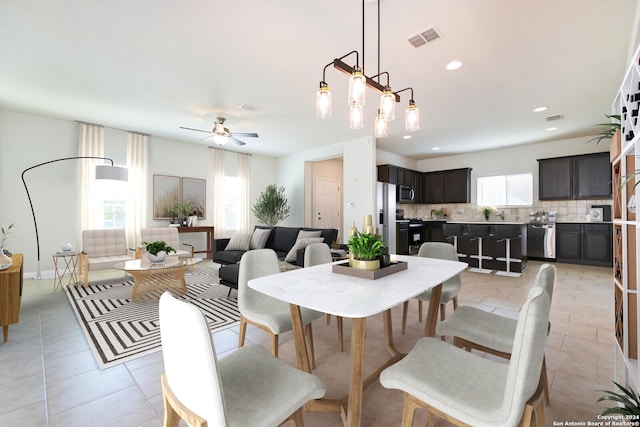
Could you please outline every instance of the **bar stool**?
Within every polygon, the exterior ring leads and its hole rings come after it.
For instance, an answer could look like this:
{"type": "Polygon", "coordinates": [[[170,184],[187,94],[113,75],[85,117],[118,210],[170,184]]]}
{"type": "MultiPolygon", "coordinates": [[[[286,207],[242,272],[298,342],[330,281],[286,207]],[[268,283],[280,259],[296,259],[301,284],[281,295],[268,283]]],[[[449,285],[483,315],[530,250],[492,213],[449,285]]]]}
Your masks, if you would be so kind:
{"type": "Polygon", "coordinates": [[[478,240],[478,255],[471,255],[468,257],[478,259],[478,268],[470,268],[469,271],[473,272],[477,272],[485,274],[490,274],[493,270],[483,268],[483,260],[489,260],[493,259],[492,257],[483,255],[483,238],[486,238],[490,236],[490,225],[480,224],[468,224],[468,234],[471,238],[471,240],[478,240]]]}
{"type": "Polygon", "coordinates": [[[463,258],[467,257],[467,254],[461,253],[458,252],[457,242],[457,238],[463,235],[464,229],[464,224],[453,224],[445,223],[442,225],[443,229],[443,233],[447,238],[448,241],[453,241],[453,245],[456,251],[458,258],[463,258]]]}
{"type": "Polygon", "coordinates": [[[511,239],[517,239],[521,238],[520,225],[512,224],[502,224],[494,226],[494,236],[497,242],[505,241],[505,257],[497,257],[496,261],[506,261],[506,271],[497,271],[496,275],[511,277],[520,277],[522,273],[512,272],[510,264],[513,262],[521,264],[522,260],[517,258],[511,258],[510,247],[510,243],[511,239]]]}

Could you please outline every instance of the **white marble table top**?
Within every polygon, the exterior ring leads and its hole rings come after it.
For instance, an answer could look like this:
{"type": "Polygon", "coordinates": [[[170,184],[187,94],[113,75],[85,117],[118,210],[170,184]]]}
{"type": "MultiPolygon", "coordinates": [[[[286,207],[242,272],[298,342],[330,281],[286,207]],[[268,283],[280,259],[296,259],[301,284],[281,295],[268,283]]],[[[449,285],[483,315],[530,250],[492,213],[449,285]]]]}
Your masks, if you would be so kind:
{"type": "Polygon", "coordinates": [[[411,256],[392,255],[392,259],[408,262],[407,269],[375,280],[360,278],[332,272],[332,264],[323,264],[250,280],[248,283],[249,287],[280,300],[333,315],[351,318],[361,318],[373,315],[395,306],[416,296],[461,272],[468,266],[466,263],[411,256]]]}

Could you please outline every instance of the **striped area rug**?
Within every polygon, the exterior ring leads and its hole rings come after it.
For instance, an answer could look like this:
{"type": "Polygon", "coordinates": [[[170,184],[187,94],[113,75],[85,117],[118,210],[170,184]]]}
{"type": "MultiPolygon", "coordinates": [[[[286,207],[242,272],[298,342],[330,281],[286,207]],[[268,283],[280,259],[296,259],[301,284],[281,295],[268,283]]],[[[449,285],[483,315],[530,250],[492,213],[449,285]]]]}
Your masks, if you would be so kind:
{"type": "MultiPolygon", "coordinates": [[[[158,302],[134,302],[129,299],[134,279],[127,277],[119,278],[93,282],[86,288],[82,286],[69,286],[66,290],[66,294],[91,347],[98,363],[102,369],[124,363],[161,350],[158,308],[158,302]]],[[[228,287],[219,284],[218,270],[206,267],[197,267],[194,271],[185,274],[188,292],[179,298],[197,306],[204,312],[211,331],[219,331],[235,325],[239,322],[240,315],[237,306],[237,298],[235,292],[227,299],[228,287]]]]}

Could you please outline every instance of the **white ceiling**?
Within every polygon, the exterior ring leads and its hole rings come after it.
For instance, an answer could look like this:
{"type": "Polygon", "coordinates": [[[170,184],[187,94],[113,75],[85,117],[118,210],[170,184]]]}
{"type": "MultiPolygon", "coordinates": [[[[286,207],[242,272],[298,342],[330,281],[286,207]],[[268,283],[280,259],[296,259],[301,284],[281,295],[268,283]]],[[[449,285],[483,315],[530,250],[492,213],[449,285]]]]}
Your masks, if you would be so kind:
{"type": "MultiPolygon", "coordinates": [[[[183,126],[210,130],[217,116],[224,115],[232,132],[258,132],[259,139],[243,138],[247,146],[228,145],[235,151],[280,156],[372,134],[378,94],[368,90],[365,129],[356,132],[349,129],[346,107],[347,76],[329,66],[325,75],[333,95],[333,118],[325,120],[315,118],[315,94],[325,65],[352,50],[362,51],[362,5],[360,0],[176,0],[0,0],[0,108],[105,125],[193,143],[212,144],[211,140],[198,142],[205,134],[178,129],[183,126]],[[237,106],[247,103],[260,107],[258,111],[241,110],[237,106]]],[[[421,115],[421,129],[408,140],[402,140],[408,92],[403,93],[396,120],[390,123],[389,137],[379,140],[377,147],[415,159],[594,134],[609,111],[635,45],[637,0],[381,0],[380,69],[377,52],[377,8],[375,2],[366,5],[365,74],[388,71],[393,90],[411,86],[421,115]],[[442,39],[417,49],[410,45],[407,37],[434,25],[442,39]],[[459,71],[446,71],[443,67],[454,58],[465,63],[459,71]],[[545,117],[563,113],[564,119],[547,124],[545,117]],[[537,106],[549,106],[545,113],[532,113],[537,106]],[[546,131],[552,124],[558,131],[546,131]]]]}

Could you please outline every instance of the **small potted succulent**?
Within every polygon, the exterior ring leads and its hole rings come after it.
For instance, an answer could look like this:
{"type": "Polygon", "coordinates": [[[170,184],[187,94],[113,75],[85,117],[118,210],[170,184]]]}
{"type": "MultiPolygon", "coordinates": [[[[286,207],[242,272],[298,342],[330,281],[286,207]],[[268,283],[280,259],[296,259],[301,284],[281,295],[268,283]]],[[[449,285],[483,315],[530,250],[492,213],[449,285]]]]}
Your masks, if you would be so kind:
{"type": "Polygon", "coordinates": [[[153,263],[157,263],[164,262],[168,253],[175,252],[177,251],[170,246],[164,241],[156,241],[150,243],[146,242],[142,242],[147,252],[147,256],[149,260],[153,263]]]}
{"type": "Polygon", "coordinates": [[[385,248],[380,236],[372,234],[368,234],[357,232],[349,239],[347,244],[350,254],[352,254],[353,258],[350,262],[350,267],[366,270],[376,270],[380,268],[380,257],[383,253],[385,248]]]}

